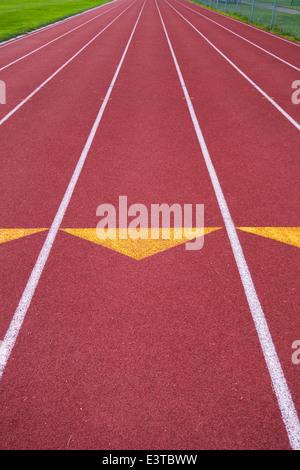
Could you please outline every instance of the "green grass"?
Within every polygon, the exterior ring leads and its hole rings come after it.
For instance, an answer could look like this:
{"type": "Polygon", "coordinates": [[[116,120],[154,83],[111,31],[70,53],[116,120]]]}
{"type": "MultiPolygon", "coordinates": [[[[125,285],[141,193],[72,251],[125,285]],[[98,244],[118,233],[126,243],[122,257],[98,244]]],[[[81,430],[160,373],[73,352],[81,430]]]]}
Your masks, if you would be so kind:
{"type": "Polygon", "coordinates": [[[49,24],[55,21],[66,18],[72,15],[102,4],[107,3],[112,0],[0,0],[0,41],[6,40],[19,35],[49,24]]]}
{"type": "MultiPolygon", "coordinates": [[[[277,0],[277,5],[278,7],[282,7],[290,9],[294,9],[299,10],[300,8],[300,0],[290,0],[277,0]]],[[[274,0],[255,0],[255,3],[260,4],[262,4],[272,6],[274,5],[274,0]]],[[[251,4],[252,0],[251,0],[246,0],[249,1],[251,4]]]]}
{"type": "MultiPolygon", "coordinates": [[[[255,6],[253,22],[250,22],[252,6],[243,4],[239,6],[239,13],[236,15],[236,4],[232,3],[228,3],[226,13],[225,10],[225,4],[220,2],[218,10],[216,8],[216,0],[212,3],[213,7],[205,6],[202,2],[190,0],[192,3],[199,4],[206,8],[214,10],[226,15],[240,20],[249,24],[251,24],[267,31],[270,31],[271,20],[272,16],[272,10],[258,7],[257,5],[255,6]]],[[[293,14],[276,11],[274,24],[272,32],[281,36],[287,38],[296,42],[300,42],[300,14],[293,14]]],[[[291,0],[279,0],[279,5],[287,8],[291,8],[291,0]]],[[[256,0],[257,3],[272,4],[274,0],[256,0]]],[[[293,9],[296,9],[295,4],[293,9]]]]}

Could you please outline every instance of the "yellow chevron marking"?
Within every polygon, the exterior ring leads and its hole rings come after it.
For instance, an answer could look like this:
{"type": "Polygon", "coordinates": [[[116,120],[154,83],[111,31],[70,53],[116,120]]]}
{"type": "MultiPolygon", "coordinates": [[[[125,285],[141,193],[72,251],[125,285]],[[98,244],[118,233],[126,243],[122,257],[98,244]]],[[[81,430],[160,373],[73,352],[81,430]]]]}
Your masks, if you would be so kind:
{"type": "Polygon", "coordinates": [[[0,244],[30,235],[34,234],[35,233],[43,231],[48,230],[47,228],[36,228],[34,229],[0,229],[0,244]]]}
{"type": "MultiPolygon", "coordinates": [[[[113,229],[103,230],[103,235],[101,239],[95,228],[69,228],[61,230],[78,237],[103,246],[139,260],[166,250],[183,243],[206,234],[213,232],[223,227],[205,227],[207,228],[189,229],[174,229],[140,229],[139,238],[133,239],[136,233],[136,229],[116,229],[116,238],[112,239],[113,229]]],[[[300,227],[237,227],[237,229],[285,243],[293,246],[300,247],[300,227]]],[[[43,231],[48,230],[48,228],[18,229],[9,229],[0,229],[0,244],[14,240],[43,231]]]]}
{"type": "Polygon", "coordinates": [[[145,258],[196,238],[217,230],[222,227],[214,227],[210,228],[186,229],[183,235],[183,229],[161,229],[140,229],[139,234],[140,238],[133,238],[136,233],[136,229],[116,229],[116,238],[104,238],[107,236],[113,237],[114,233],[114,229],[109,229],[103,230],[100,239],[95,228],[75,228],[60,229],[66,232],[73,235],[103,246],[138,260],[145,258]]]}
{"type": "Polygon", "coordinates": [[[300,247],[300,227],[236,227],[240,230],[244,231],[272,239],[291,245],[295,246],[300,247]]]}

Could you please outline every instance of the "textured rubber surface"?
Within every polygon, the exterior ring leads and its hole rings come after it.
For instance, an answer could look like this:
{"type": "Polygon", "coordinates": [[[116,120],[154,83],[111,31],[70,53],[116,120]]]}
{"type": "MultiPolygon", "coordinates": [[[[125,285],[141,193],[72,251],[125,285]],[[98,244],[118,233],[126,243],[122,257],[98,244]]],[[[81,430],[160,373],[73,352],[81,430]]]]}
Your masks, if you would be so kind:
{"type": "MultiPolygon", "coordinates": [[[[142,12],[60,228],[70,230],[95,228],[98,222],[95,209],[102,203],[118,204],[119,195],[127,195],[129,204],[205,204],[205,227],[223,227],[206,235],[202,250],[186,251],[184,243],[138,260],[65,231],[59,230],[1,380],[1,449],[290,449],[290,444],[223,221],[154,0],[118,0],[106,6],[0,48],[0,68],[105,11],[103,15],[0,72],[7,85],[7,105],[0,105],[1,119],[113,20],[118,18],[1,126],[0,229],[46,229],[50,228],[143,5],[142,12]]],[[[299,121],[299,108],[291,102],[291,82],[297,78],[295,70],[181,5],[189,6],[299,67],[298,46],[180,0],[157,1],[227,202],[236,227],[299,227],[299,132],[175,11],[174,7],[294,118],[299,121]]],[[[293,341],[300,339],[298,305],[299,247],[253,233],[237,231],[296,409],[300,412],[299,367],[291,361],[293,341]]],[[[46,230],[0,243],[1,274],[0,339],[3,340],[47,234],[46,230]]]]}

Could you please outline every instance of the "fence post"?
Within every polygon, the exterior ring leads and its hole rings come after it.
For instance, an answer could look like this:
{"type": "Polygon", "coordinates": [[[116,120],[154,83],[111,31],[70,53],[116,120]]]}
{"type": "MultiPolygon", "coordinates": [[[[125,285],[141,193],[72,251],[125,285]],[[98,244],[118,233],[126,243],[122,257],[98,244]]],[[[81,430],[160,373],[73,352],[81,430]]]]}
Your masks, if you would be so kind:
{"type": "Polygon", "coordinates": [[[274,22],[276,8],[277,0],[274,1],[274,6],[273,11],[271,23],[270,30],[272,30],[274,22]]]}
{"type": "Polygon", "coordinates": [[[238,14],[239,0],[236,0],[236,14],[238,14]]]}
{"type": "Polygon", "coordinates": [[[218,8],[219,0],[217,0],[216,10],[217,9],[218,11],[218,8]]]}
{"type": "Polygon", "coordinates": [[[227,10],[228,0],[226,0],[225,8],[225,12],[227,12],[227,10]]]}
{"type": "Polygon", "coordinates": [[[251,21],[250,19],[251,23],[253,22],[254,8],[255,4],[255,0],[253,0],[252,6],[251,17],[251,21]]]}

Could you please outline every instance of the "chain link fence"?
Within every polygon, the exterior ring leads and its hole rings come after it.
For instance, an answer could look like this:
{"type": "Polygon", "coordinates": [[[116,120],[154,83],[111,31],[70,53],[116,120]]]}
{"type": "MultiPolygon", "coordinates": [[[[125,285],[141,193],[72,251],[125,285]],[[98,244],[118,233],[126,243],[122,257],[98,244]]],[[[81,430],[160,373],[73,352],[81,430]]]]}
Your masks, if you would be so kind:
{"type": "Polygon", "coordinates": [[[217,10],[223,12],[244,17],[252,23],[262,25],[271,30],[281,32],[294,37],[300,39],[300,0],[217,0],[195,0],[199,3],[217,10]]]}

